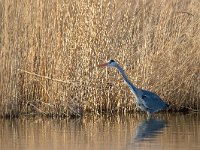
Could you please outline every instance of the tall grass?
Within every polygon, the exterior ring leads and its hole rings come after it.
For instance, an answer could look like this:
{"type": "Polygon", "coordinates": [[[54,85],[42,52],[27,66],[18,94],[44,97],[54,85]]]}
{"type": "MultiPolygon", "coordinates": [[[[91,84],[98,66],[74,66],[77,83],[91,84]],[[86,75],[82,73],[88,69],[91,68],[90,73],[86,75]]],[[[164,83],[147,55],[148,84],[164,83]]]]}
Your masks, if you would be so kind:
{"type": "Polygon", "coordinates": [[[156,92],[165,100],[173,105],[177,109],[184,107],[199,108],[200,101],[200,8],[200,2],[197,0],[189,0],[185,1],[179,0],[148,0],[144,1],[134,0],[107,0],[101,1],[85,0],[73,1],[61,0],[57,1],[43,0],[24,0],[20,1],[14,0],[0,0],[0,55],[1,59],[0,64],[0,112],[2,116],[16,116],[24,114],[61,115],[65,116],[72,115],[80,115],[84,112],[93,112],[97,113],[117,111],[123,111],[123,112],[135,110],[134,98],[128,88],[124,85],[120,75],[113,69],[100,69],[96,67],[97,64],[109,58],[116,59],[123,67],[129,77],[136,86],[156,92]]]}

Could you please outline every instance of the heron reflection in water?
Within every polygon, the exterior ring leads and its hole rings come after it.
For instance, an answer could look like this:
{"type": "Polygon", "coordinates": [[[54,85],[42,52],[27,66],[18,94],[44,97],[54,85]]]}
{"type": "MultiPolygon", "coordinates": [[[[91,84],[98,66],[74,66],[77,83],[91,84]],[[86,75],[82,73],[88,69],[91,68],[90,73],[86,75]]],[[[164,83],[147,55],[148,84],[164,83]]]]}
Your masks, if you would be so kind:
{"type": "Polygon", "coordinates": [[[140,141],[147,140],[149,140],[162,133],[162,131],[166,126],[167,122],[163,120],[159,120],[154,118],[149,118],[151,119],[148,119],[140,123],[137,128],[136,131],[134,138],[132,142],[133,143],[140,141]]]}

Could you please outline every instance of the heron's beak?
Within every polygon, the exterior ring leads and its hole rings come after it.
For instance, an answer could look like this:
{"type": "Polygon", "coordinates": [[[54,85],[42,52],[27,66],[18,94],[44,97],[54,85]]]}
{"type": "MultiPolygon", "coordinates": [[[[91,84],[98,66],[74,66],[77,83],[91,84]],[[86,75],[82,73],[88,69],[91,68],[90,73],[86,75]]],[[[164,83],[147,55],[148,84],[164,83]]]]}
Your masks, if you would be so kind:
{"type": "Polygon", "coordinates": [[[108,65],[108,63],[102,63],[104,64],[99,64],[98,67],[103,67],[108,65]]]}

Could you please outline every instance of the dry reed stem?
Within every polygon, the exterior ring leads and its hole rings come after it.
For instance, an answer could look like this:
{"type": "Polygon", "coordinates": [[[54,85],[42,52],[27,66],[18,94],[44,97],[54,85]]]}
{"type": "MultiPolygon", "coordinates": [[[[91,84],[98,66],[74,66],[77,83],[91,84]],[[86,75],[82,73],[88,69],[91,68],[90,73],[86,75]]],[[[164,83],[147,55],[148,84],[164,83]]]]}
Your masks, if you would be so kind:
{"type": "Polygon", "coordinates": [[[42,114],[74,116],[81,116],[83,112],[89,111],[98,114],[104,112],[124,112],[135,111],[135,106],[134,97],[126,85],[124,85],[120,75],[113,69],[100,69],[95,66],[106,59],[116,59],[122,66],[131,80],[136,86],[156,92],[165,100],[174,106],[176,110],[183,107],[188,107],[194,109],[199,109],[200,89],[200,39],[199,35],[200,29],[200,4],[198,0],[191,0],[185,1],[175,0],[166,0],[162,1],[154,0],[141,1],[131,0],[122,1],[116,0],[95,1],[89,0],[72,1],[62,0],[59,1],[39,0],[20,1],[0,0],[0,66],[0,113],[4,116],[15,116],[42,111],[42,114]]]}

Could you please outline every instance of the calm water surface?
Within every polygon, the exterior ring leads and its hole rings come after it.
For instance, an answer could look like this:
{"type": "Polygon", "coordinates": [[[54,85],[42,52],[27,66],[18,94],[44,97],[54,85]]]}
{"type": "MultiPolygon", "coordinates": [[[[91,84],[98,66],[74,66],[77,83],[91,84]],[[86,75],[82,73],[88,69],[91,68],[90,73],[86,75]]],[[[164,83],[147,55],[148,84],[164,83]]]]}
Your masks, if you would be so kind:
{"type": "Polygon", "coordinates": [[[200,116],[197,114],[189,114],[185,115],[181,114],[159,114],[153,119],[146,119],[145,115],[112,116],[96,117],[84,117],[83,119],[59,120],[43,119],[39,118],[8,120],[0,120],[0,150],[49,150],[53,149],[80,150],[129,150],[133,149],[144,150],[180,150],[200,150],[200,116]]]}

